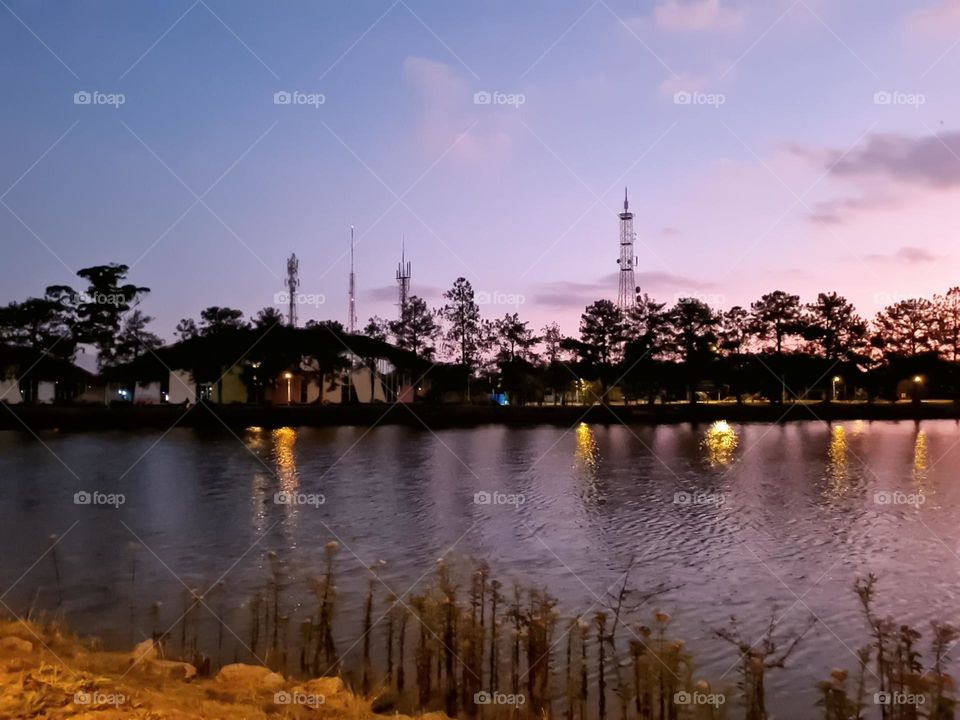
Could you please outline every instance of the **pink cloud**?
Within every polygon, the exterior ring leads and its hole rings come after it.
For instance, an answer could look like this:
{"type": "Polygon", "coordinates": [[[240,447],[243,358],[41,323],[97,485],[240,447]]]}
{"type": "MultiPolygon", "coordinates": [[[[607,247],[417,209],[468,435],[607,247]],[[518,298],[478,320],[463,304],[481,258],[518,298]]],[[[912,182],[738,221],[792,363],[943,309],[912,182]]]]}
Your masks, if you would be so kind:
{"type": "Polygon", "coordinates": [[[906,17],[906,26],[908,31],[916,35],[924,36],[950,34],[955,34],[960,27],[960,0],[940,0],[935,4],[911,13],[906,17]]]}
{"type": "Polygon", "coordinates": [[[469,163],[497,161],[508,155],[517,123],[509,115],[518,111],[509,107],[495,107],[475,104],[475,93],[483,89],[472,88],[454,68],[445,63],[421,57],[408,57],[403,64],[404,80],[415,89],[422,102],[417,130],[417,139],[420,146],[433,156],[448,154],[453,158],[469,163]]]}
{"type": "Polygon", "coordinates": [[[744,14],[743,9],[730,7],[724,0],[667,0],[654,8],[653,17],[657,27],[667,30],[680,31],[727,31],[736,30],[743,26],[744,14]]]}

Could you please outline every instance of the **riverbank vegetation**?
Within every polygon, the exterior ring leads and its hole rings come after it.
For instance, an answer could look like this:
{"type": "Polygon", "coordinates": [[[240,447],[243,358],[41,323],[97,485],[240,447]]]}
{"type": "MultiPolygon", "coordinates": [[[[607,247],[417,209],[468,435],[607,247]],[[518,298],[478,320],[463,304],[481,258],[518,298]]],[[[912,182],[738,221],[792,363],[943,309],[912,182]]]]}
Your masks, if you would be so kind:
{"type": "Polygon", "coordinates": [[[38,296],[0,308],[0,366],[20,371],[20,389],[26,403],[37,399],[36,384],[40,379],[60,379],[58,401],[68,401],[81,375],[70,376],[71,363],[84,348],[96,353],[102,376],[115,382],[144,383],[165,376],[171,368],[188,370],[198,383],[220,381],[226,368],[241,367],[249,403],[263,402],[265,388],[278,383],[286,371],[313,373],[318,383],[356,363],[392,374],[421,389],[421,399],[454,402],[499,399],[513,404],[621,402],[652,403],[668,400],[784,403],[799,398],[862,401],[960,397],[960,287],[929,298],[905,298],[891,302],[871,319],[864,319],[847,299],[832,291],[807,300],[776,289],[744,307],[719,308],[708,304],[714,298],[676,297],[671,304],[638,291],[635,305],[625,310],[604,299],[592,303],[581,313],[578,334],[567,337],[555,321],[538,330],[521,318],[525,297],[475,290],[467,279],[458,278],[436,308],[412,294],[394,320],[372,317],[361,332],[348,333],[338,321],[309,319],[303,327],[288,327],[279,302],[246,319],[240,310],[214,305],[177,324],[175,342],[167,344],[149,329],[153,320],[140,309],[150,290],[127,281],[128,267],[112,264],[79,270],[85,289],[54,285],[38,296]]]}
{"type": "MultiPolygon", "coordinates": [[[[764,720],[782,715],[784,700],[769,689],[776,674],[795,661],[795,652],[805,643],[830,642],[837,638],[813,617],[789,621],[775,608],[762,628],[735,618],[709,632],[730,646],[729,668],[716,679],[707,676],[686,644],[676,634],[670,613],[660,607],[671,587],[636,587],[636,568],[627,567],[618,583],[589,607],[566,612],[547,589],[500,581],[485,562],[454,567],[439,560],[431,580],[397,595],[381,580],[382,564],[371,566],[366,590],[354,596],[338,592],[338,543],[330,542],[321,572],[309,582],[313,606],[294,601],[283,559],[269,552],[263,586],[243,603],[243,613],[225,623],[226,588],[222,584],[184,592],[183,605],[166,612],[156,603],[145,609],[150,635],[129,654],[92,653],[52,625],[41,632],[31,620],[0,626],[0,655],[6,679],[0,715],[7,717],[75,717],[64,710],[92,697],[124,697],[112,709],[122,718],[163,698],[164,707],[202,708],[203,703],[250,702],[260,714],[224,714],[145,715],[141,717],[302,717],[296,698],[331,717],[364,717],[372,713],[439,713],[448,717],[666,720],[736,718],[764,720]],[[344,628],[344,606],[362,609],[357,627],[344,628]]],[[[825,668],[807,717],[828,720],[944,720],[954,717],[956,699],[949,652],[960,637],[954,626],[935,623],[928,629],[915,628],[885,615],[878,607],[878,579],[870,574],[851,584],[861,609],[863,643],[838,654],[838,668],[825,668]]]]}

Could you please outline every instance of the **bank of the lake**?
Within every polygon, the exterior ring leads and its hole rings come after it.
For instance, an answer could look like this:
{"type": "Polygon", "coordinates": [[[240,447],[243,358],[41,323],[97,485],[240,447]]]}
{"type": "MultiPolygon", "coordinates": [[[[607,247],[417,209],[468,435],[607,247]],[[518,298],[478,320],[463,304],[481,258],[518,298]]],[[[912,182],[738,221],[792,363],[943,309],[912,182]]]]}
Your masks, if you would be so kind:
{"type": "Polygon", "coordinates": [[[801,421],[894,420],[960,420],[960,402],[926,401],[921,403],[809,402],[779,405],[763,403],[718,403],[637,405],[499,406],[492,404],[458,405],[444,404],[300,405],[289,406],[227,405],[205,404],[186,406],[6,405],[6,412],[0,412],[0,430],[75,430],[166,429],[174,426],[203,428],[298,427],[400,425],[432,428],[461,428],[491,425],[530,427],[540,425],[570,427],[580,422],[603,425],[623,423],[645,425],[688,423],[710,423],[714,421],[776,423],[801,421]]]}

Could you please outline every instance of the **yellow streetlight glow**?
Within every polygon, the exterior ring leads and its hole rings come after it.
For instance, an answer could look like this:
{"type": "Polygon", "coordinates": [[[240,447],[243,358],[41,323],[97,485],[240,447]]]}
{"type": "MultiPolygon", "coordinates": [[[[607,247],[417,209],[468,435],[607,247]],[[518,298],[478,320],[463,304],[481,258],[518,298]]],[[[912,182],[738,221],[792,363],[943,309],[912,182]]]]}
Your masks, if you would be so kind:
{"type": "Polygon", "coordinates": [[[918,375],[913,378],[913,380],[914,382],[920,384],[923,380],[922,376],[918,375]]]}
{"type": "Polygon", "coordinates": [[[833,381],[838,383],[842,381],[842,378],[839,376],[834,376],[833,381]]]}
{"type": "Polygon", "coordinates": [[[284,375],[284,378],[288,380],[292,379],[292,373],[288,372],[287,371],[284,375]]]}

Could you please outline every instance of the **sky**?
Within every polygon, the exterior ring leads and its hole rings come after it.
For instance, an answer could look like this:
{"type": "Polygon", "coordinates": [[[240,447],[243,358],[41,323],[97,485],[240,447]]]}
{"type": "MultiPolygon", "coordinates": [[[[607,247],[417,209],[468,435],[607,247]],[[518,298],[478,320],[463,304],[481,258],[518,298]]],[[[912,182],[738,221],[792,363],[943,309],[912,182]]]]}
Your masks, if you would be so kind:
{"type": "Polygon", "coordinates": [[[403,243],[413,268],[411,290],[436,306],[458,275],[471,280],[488,318],[517,311],[535,327],[554,321],[574,333],[584,306],[598,298],[617,299],[618,217],[626,185],[635,214],[637,285],[663,302],[694,295],[722,309],[779,288],[812,300],[819,291],[837,290],[868,316],[897,299],[941,292],[960,282],[953,234],[960,218],[960,100],[955,87],[960,54],[960,0],[833,2],[826,0],[491,0],[481,3],[429,0],[197,1],[52,3],[33,0],[0,1],[0,303],[40,295],[48,284],[80,284],[76,269],[109,262],[128,264],[131,281],[153,289],[141,304],[159,335],[171,340],[176,322],[214,304],[251,312],[275,304],[292,251],[300,258],[301,318],[346,320],[350,225],[355,226],[358,318],[396,316],[394,275],[403,243]]]}

